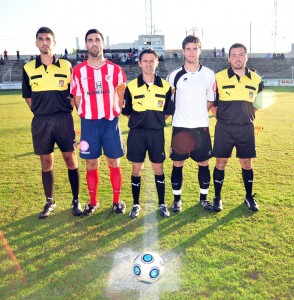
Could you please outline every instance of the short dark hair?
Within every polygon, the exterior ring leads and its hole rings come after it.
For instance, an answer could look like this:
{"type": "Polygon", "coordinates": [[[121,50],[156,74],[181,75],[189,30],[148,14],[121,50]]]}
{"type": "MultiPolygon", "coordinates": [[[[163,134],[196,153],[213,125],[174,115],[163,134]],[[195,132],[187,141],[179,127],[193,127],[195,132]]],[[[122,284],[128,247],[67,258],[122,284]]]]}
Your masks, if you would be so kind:
{"type": "Polygon", "coordinates": [[[89,30],[88,30],[85,36],[85,41],[87,44],[87,39],[88,35],[95,33],[100,35],[102,39],[103,43],[104,42],[104,38],[102,33],[96,29],[91,29],[89,30]]]}
{"type": "Polygon", "coordinates": [[[199,47],[200,49],[201,47],[201,42],[199,37],[193,35],[189,35],[185,37],[182,43],[182,49],[185,49],[185,46],[189,43],[196,43],[199,47]]]}
{"type": "Polygon", "coordinates": [[[157,60],[158,60],[158,55],[155,50],[151,49],[152,48],[149,48],[145,49],[142,51],[141,52],[139,55],[139,60],[141,63],[142,56],[145,54],[154,54],[157,60]]]}
{"type": "Polygon", "coordinates": [[[241,43],[235,43],[230,47],[229,52],[229,57],[231,53],[231,49],[236,48],[243,48],[245,52],[246,53],[247,53],[247,49],[245,45],[241,43]]]}
{"type": "Polygon", "coordinates": [[[55,40],[55,36],[53,32],[50,28],[46,27],[40,27],[37,32],[36,35],[36,39],[38,38],[38,34],[47,33],[52,35],[55,40]]]}

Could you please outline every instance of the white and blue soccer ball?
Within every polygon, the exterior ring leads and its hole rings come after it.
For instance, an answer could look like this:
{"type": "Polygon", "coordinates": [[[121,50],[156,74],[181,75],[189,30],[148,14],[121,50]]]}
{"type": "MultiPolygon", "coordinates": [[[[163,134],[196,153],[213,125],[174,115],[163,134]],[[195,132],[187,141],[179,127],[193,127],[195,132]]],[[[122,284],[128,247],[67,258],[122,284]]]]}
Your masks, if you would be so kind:
{"type": "Polygon", "coordinates": [[[138,255],[135,259],[133,265],[133,273],[136,279],[142,282],[147,284],[151,284],[157,281],[163,275],[164,271],[164,266],[162,258],[156,253],[151,251],[147,251],[138,255]]]}

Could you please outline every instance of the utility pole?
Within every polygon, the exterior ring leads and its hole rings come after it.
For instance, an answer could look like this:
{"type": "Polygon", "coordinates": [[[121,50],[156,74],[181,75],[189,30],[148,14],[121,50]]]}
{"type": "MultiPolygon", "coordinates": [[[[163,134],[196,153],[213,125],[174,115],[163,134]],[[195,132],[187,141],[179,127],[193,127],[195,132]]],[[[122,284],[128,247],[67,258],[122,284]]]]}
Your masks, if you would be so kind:
{"type": "Polygon", "coordinates": [[[197,27],[196,29],[196,27],[192,27],[191,29],[193,37],[194,36],[196,36],[197,27]]]}
{"type": "Polygon", "coordinates": [[[274,23],[273,38],[274,53],[276,52],[277,36],[277,0],[274,0],[274,23]]]}

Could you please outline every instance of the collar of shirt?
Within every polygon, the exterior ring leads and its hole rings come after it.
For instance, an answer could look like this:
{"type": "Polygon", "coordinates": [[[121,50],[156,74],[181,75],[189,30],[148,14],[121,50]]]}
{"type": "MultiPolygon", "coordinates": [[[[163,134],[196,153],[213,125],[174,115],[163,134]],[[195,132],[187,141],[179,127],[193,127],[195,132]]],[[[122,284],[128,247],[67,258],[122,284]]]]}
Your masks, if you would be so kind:
{"type": "Polygon", "coordinates": [[[196,73],[200,72],[201,68],[202,70],[202,66],[200,63],[199,66],[197,70],[193,71],[188,71],[185,69],[185,65],[182,65],[182,69],[187,73],[196,73]]]}
{"type": "MultiPolygon", "coordinates": [[[[233,69],[230,67],[228,69],[228,77],[230,78],[236,75],[238,77],[239,77],[238,75],[234,73],[233,69]]],[[[249,70],[248,67],[245,67],[245,75],[249,78],[251,79],[251,75],[249,70]]]]}
{"type": "MultiPolygon", "coordinates": [[[[41,55],[37,56],[36,60],[36,64],[35,67],[37,68],[41,66],[42,65],[43,65],[41,61],[41,56],[39,56],[41,55]]],[[[53,60],[52,64],[57,65],[55,66],[60,67],[60,64],[58,59],[54,54],[53,56],[53,60]]]]}
{"type": "MultiPolygon", "coordinates": [[[[160,77],[157,75],[155,75],[154,84],[155,85],[157,85],[159,87],[163,87],[162,81],[160,77]]],[[[143,80],[143,76],[141,73],[138,77],[138,87],[140,87],[145,84],[147,83],[143,80]]]]}

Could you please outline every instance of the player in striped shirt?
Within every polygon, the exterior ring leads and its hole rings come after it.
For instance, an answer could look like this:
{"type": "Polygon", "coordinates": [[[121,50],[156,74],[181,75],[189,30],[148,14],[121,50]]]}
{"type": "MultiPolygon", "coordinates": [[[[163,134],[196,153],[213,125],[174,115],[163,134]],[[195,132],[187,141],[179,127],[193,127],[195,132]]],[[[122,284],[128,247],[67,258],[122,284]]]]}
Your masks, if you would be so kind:
{"type": "Polygon", "coordinates": [[[76,107],[81,120],[80,158],[86,159],[86,177],[90,201],[85,207],[83,214],[87,216],[93,213],[99,206],[98,194],[99,172],[99,159],[102,154],[102,149],[106,158],[110,173],[110,179],[113,190],[113,209],[116,213],[121,214],[125,212],[126,206],[124,202],[120,200],[120,195],[122,180],[122,175],[120,165],[120,159],[124,154],[120,128],[118,119],[124,99],[124,93],[126,85],[126,76],[123,70],[117,65],[105,59],[103,54],[104,44],[104,38],[101,32],[96,29],[90,29],[85,36],[85,45],[88,51],[88,60],[81,63],[74,68],[71,83],[71,93],[74,97],[76,107]]]}

